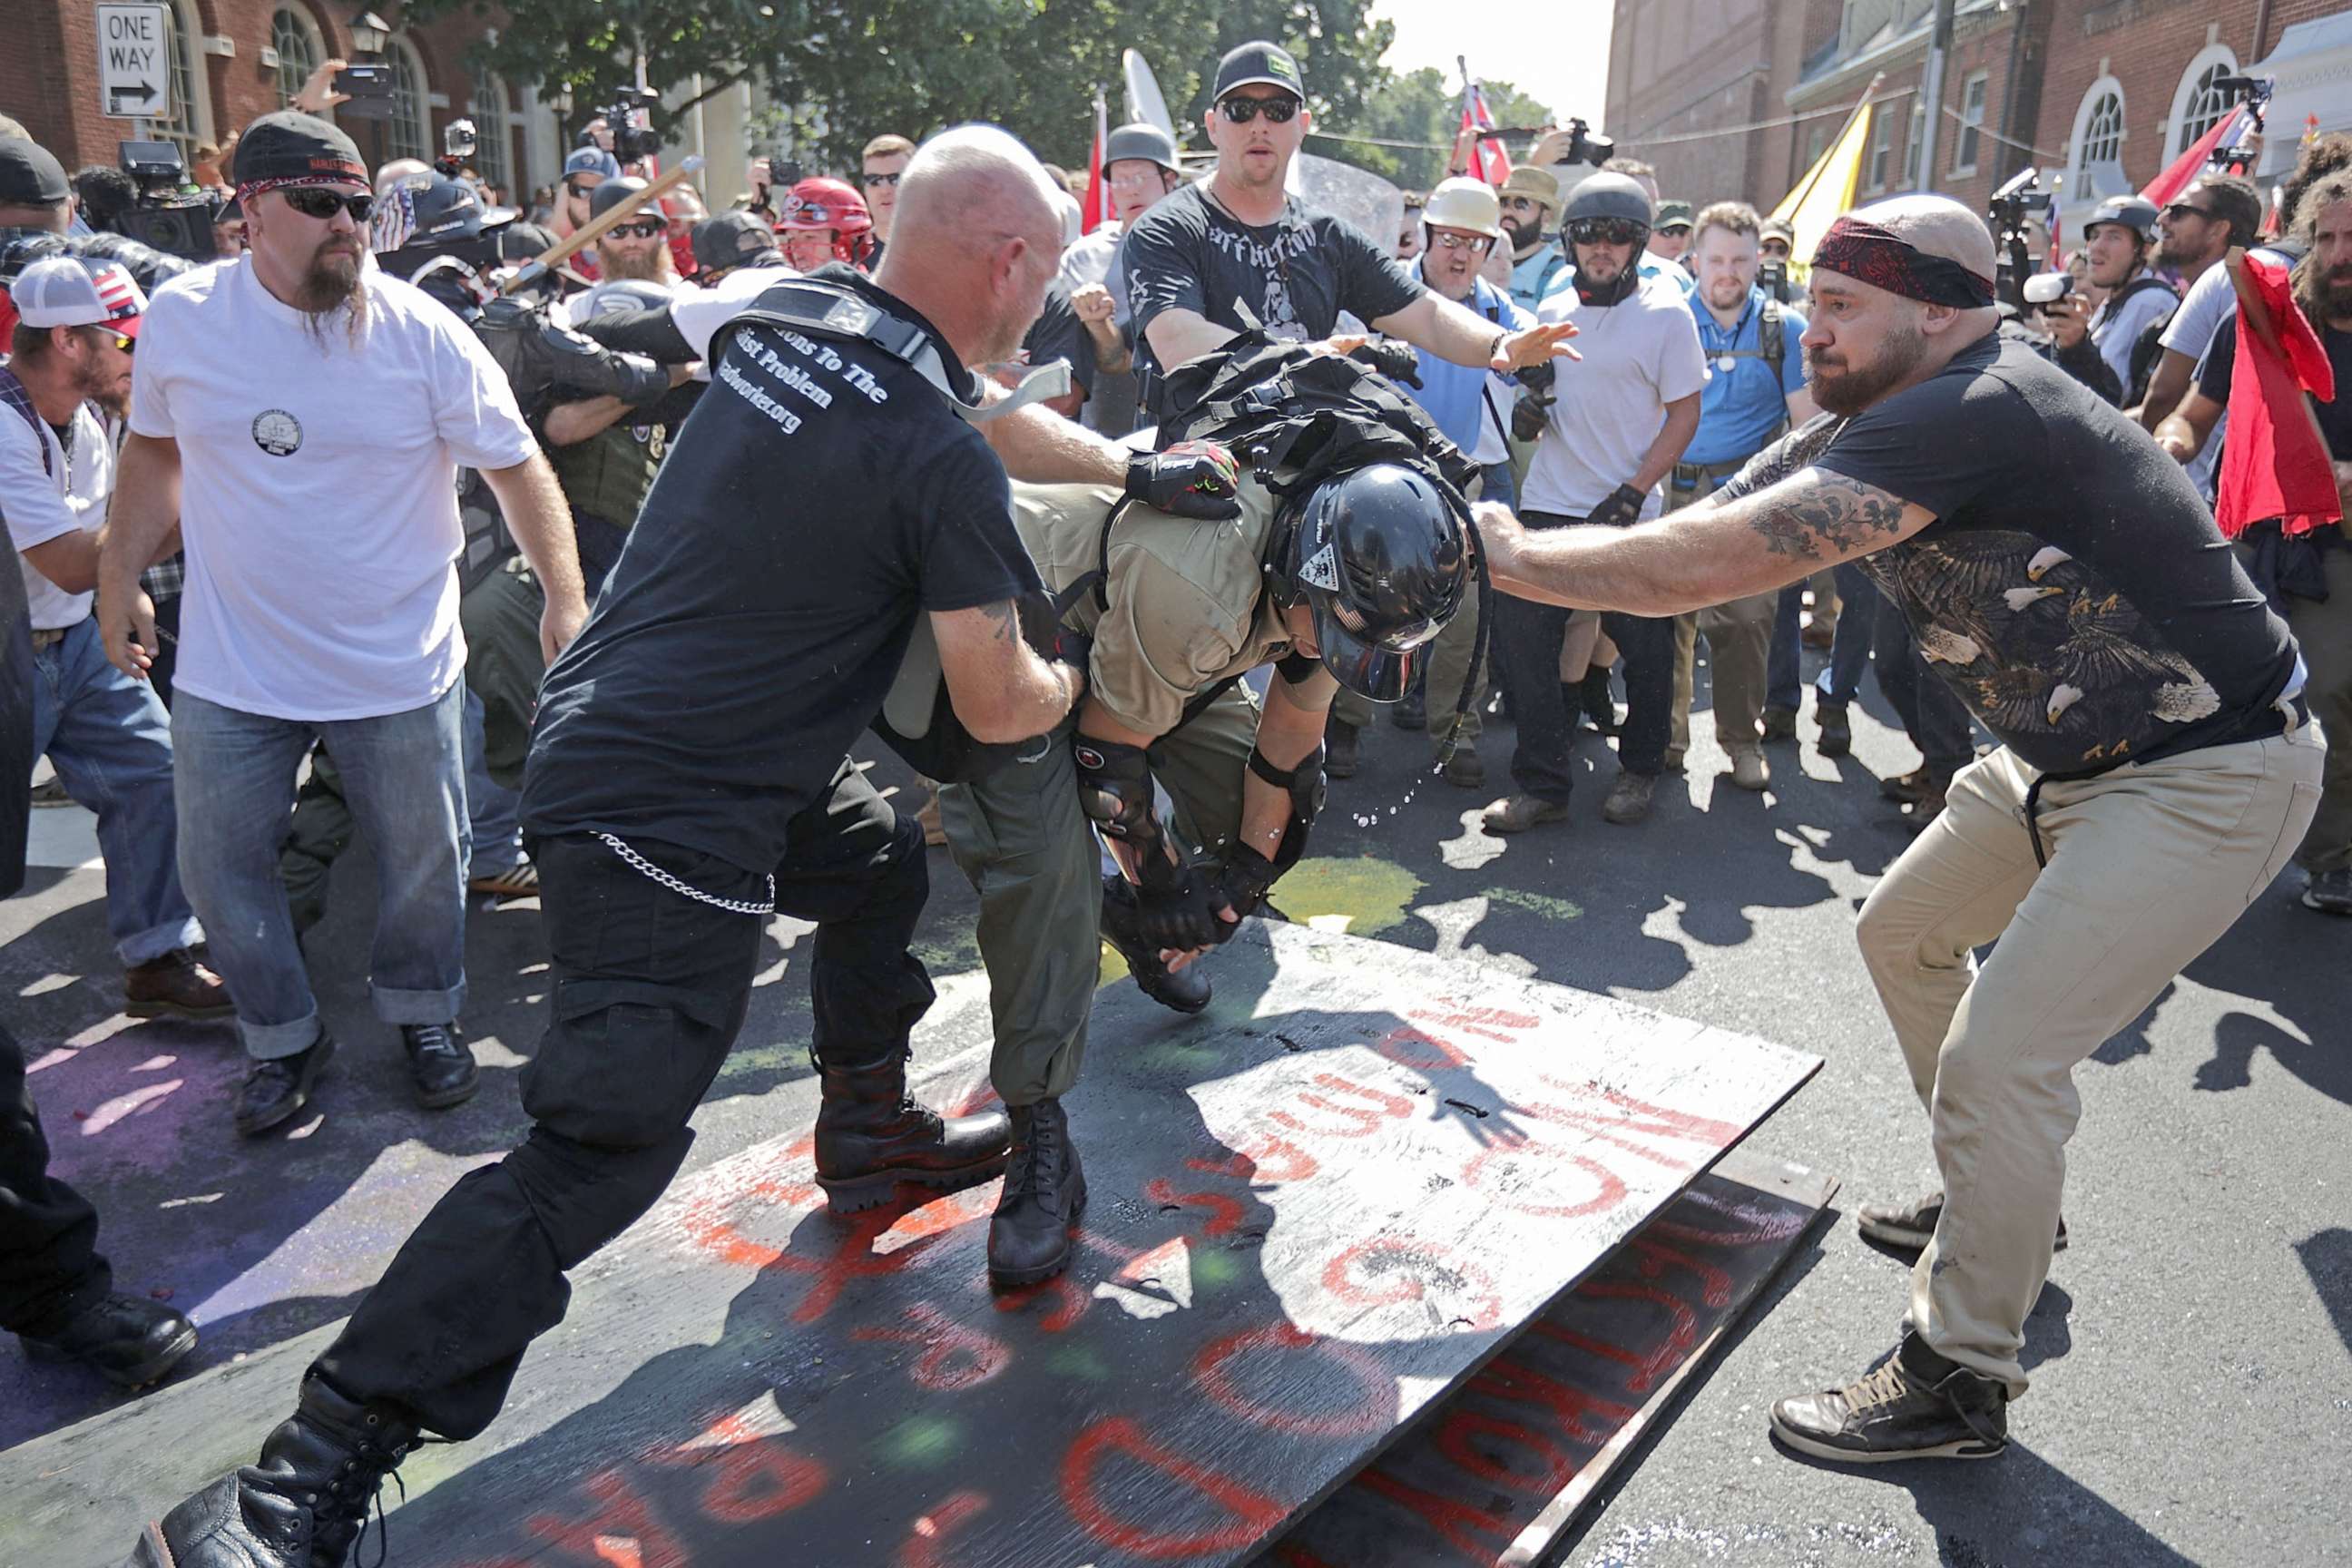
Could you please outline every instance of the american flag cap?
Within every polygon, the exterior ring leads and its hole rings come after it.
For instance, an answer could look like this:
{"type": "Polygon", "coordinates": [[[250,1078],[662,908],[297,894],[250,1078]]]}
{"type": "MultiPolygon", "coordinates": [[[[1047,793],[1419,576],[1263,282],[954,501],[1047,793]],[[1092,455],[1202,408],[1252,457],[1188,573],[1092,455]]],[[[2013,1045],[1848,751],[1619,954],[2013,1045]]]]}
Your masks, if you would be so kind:
{"type": "Polygon", "coordinates": [[[148,301],[143,292],[121,263],[58,256],[43,258],[26,267],[10,286],[10,296],[20,317],[26,324],[37,327],[110,325],[127,336],[136,336],[148,301]]]}

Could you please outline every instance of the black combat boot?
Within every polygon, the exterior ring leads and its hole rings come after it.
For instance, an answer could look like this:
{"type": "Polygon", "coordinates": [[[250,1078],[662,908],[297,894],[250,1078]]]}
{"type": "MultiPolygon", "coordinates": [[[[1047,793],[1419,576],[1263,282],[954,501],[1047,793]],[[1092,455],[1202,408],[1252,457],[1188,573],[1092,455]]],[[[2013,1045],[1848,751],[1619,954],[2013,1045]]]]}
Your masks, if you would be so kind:
{"type": "Polygon", "coordinates": [[[415,1426],[382,1410],[358,1406],[314,1378],[305,1382],[295,1415],[270,1433],[257,1463],[219,1479],[145,1528],[128,1568],[342,1568],[380,1486],[420,1439],[415,1426]]]}
{"type": "Polygon", "coordinates": [[[1074,1249],[1073,1236],[1087,1198],[1079,1156],[1070,1140],[1066,1114],[1057,1099],[1045,1099],[1031,1105],[1012,1107],[1013,1146],[1000,1202],[992,1219],[987,1246],[988,1272],[992,1284],[1011,1288],[1039,1283],[1061,1273],[1068,1265],[1074,1249]]]}
{"type": "Polygon", "coordinates": [[[1213,986],[1202,966],[1197,963],[1171,972],[1160,959],[1157,949],[1136,930],[1137,907],[1133,889],[1121,878],[1115,875],[1105,878],[1100,931],[1126,962],[1139,989],[1149,997],[1175,1011],[1192,1016],[1206,1009],[1213,998],[1213,986]]]}
{"type": "Polygon", "coordinates": [[[990,1179],[1005,1168],[1011,1122],[1001,1110],[947,1120],[915,1101],[907,1091],[904,1053],[894,1053],[881,1062],[859,1066],[820,1065],[822,1100],[814,1128],[815,1176],[835,1212],[851,1212],[887,1202],[902,1180],[948,1193],[990,1179]]]}
{"type": "Polygon", "coordinates": [[[77,1362],[92,1369],[121,1387],[137,1389],[159,1381],[195,1348],[197,1330],[184,1315],[159,1301],[114,1292],[102,1298],[46,1334],[24,1333],[19,1338],[29,1354],[43,1358],[77,1362]]]}
{"type": "Polygon", "coordinates": [[[473,1097],[478,1088],[478,1066],[454,1022],[448,1024],[403,1025],[400,1029],[408,1059],[414,1091],[419,1105],[426,1109],[450,1108],[473,1097]]]}

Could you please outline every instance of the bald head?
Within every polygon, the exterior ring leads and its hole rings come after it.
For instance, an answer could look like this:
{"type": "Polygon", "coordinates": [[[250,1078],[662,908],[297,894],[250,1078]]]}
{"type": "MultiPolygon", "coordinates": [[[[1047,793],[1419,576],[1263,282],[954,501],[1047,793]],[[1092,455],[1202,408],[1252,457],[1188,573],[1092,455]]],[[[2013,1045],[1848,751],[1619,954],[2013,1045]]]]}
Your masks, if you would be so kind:
{"type": "Polygon", "coordinates": [[[1951,261],[1987,279],[1996,275],[1996,256],[1991,232],[1982,217],[1957,201],[1933,194],[1898,196],[1861,208],[1852,216],[1883,227],[1920,252],[1951,261]]]}
{"type": "Polygon", "coordinates": [[[929,243],[968,247],[976,236],[1012,235],[1058,249],[1063,224],[1054,198],[1057,191],[1041,164],[1022,142],[998,127],[971,123],[942,132],[922,143],[905,170],[898,190],[893,223],[892,247],[921,248],[929,243]]]}

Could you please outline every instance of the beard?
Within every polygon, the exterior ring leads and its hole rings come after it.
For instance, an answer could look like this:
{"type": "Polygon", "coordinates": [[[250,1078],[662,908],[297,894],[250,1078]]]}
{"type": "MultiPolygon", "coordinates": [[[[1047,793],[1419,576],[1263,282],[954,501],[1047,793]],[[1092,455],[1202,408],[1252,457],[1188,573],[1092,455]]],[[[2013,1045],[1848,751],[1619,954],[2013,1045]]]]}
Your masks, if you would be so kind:
{"type": "Polygon", "coordinates": [[[2321,312],[2332,322],[2352,318],[2352,264],[2336,266],[2316,281],[2317,286],[2314,292],[2321,312]]]}
{"type": "Polygon", "coordinates": [[[348,333],[354,346],[364,333],[365,317],[364,266],[357,237],[346,240],[331,238],[321,243],[297,286],[293,304],[302,314],[304,331],[323,345],[330,322],[339,311],[349,309],[348,333]]]}
{"type": "Polygon", "coordinates": [[[625,250],[608,246],[598,246],[598,259],[601,278],[611,280],[633,280],[663,281],[662,260],[664,245],[657,243],[646,248],[625,250]]]}
{"type": "Polygon", "coordinates": [[[74,389],[78,398],[94,404],[110,417],[118,421],[127,419],[130,406],[130,388],[128,379],[107,376],[91,368],[85,368],[76,374],[74,389]]]}
{"type": "Polygon", "coordinates": [[[1926,355],[1925,337],[1916,326],[1906,325],[1892,330],[1884,342],[1878,358],[1867,367],[1838,369],[1834,374],[1824,374],[1818,351],[1808,349],[1804,355],[1805,378],[1816,405],[1825,412],[1842,416],[1856,415],[1879,400],[1916,368],[1926,355]]]}
{"type": "Polygon", "coordinates": [[[1505,215],[1501,221],[1508,243],[1515,253],[1540,241],[1540,221],[1524,222],[1505,215]]]}

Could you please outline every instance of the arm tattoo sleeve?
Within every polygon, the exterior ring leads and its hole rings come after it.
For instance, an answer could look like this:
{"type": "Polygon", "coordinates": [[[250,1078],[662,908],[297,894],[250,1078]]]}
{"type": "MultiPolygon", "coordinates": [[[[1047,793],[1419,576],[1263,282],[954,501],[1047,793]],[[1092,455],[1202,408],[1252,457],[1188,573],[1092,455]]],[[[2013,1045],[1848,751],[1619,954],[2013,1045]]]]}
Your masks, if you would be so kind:
{"type": "Polygon", "coordinates": [[[1754,497],[1749,527],[1764,538],[1772,553],[1819,561],[1830,554],[1844,556],[1890,541],[1902,528],[1905,502],[1874,488],[1843,477],[1813,469],[1809,479],[1782,489],[1779,487],[1754,497]]]}

